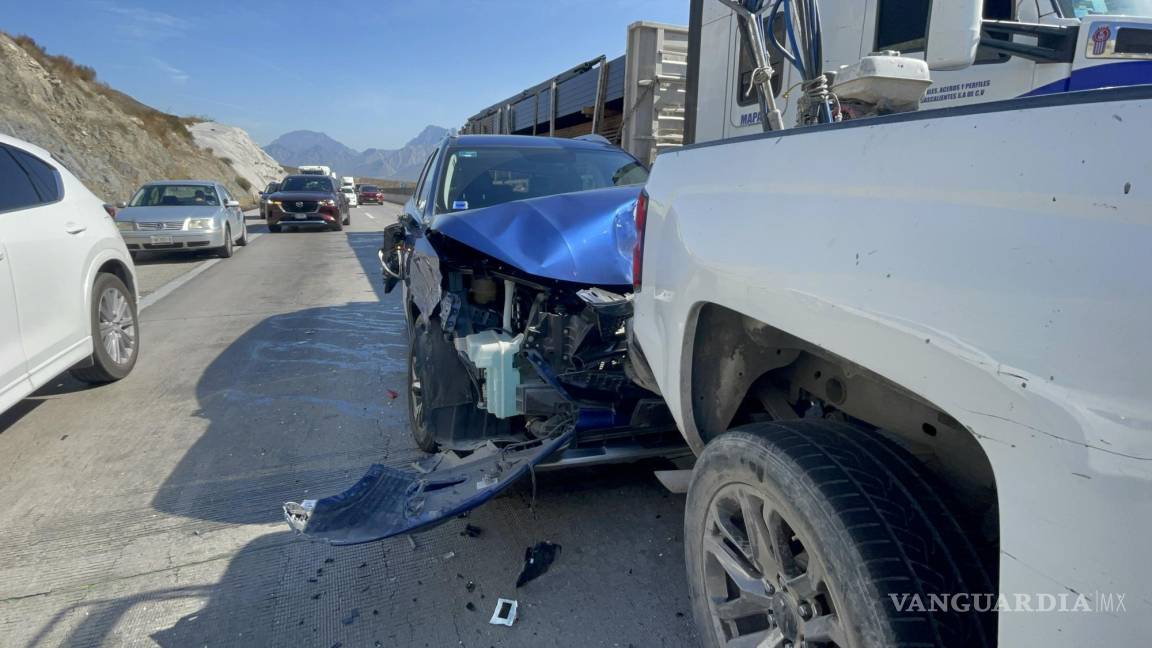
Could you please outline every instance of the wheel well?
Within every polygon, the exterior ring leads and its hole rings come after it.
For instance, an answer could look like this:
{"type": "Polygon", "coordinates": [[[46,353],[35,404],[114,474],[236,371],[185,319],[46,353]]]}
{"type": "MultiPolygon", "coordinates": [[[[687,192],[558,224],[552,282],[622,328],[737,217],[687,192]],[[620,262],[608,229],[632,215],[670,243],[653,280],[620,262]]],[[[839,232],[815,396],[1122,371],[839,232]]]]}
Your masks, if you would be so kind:
{"type": "Polygon", "coordinates": [[[994,471],[977,438],[951,415],[928,400],[870,370],[804,340],[720,305],[708,304],[699,309],[693,336],[686,375],[690,376],[688,421],[704,444],[736,425],[760,421],[805,418],[823,418],[843,421],[880,433],[900,444],[915,456],[948,492],[948,499],[957,505],[961,517],[987,540],[981,550],[988,552],[989,573],[995,574],[998,555],[998,502],[994,471]]]}
{"type": "Polygon", "coordinates": [[[111,274],[119,278],[132,293],[134,297],[136,294],[136,286],[133,277],[133,275],[123,263],[114,259],[105,262],[97,271],[97,275],[106,273],[111,274]]]}

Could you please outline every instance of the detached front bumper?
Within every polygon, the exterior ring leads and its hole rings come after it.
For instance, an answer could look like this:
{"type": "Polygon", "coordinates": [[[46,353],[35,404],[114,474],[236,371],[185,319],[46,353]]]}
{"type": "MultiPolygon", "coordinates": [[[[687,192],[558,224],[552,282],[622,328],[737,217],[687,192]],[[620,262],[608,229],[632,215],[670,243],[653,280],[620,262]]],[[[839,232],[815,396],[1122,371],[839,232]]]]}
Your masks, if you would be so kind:
{"type": "Polygon", "coordinates": [[[215,230],[173,231],[121,231],[120,233],[129,251],[162,250],[212,248],[225,246],[225,236],[222,229],[215,230]]]}

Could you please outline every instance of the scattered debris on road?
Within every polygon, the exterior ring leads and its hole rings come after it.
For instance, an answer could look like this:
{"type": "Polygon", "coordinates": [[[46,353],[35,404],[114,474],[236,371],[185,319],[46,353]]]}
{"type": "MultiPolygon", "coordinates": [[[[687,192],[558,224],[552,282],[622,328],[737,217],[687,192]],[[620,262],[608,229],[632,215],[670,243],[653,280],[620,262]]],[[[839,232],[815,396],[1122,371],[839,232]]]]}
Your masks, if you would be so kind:
{"type": "Polygon", "coordinates": [[[497,602],[494,612],[490,620],[490,624],[499,625],[512,626],[516,619],[518,607],[518,601],[500,598],[497,602]]]}
{"type": "Polygon", "coordinates": [[[473,537],[471,538],[479,537],[483,533],[482,529],[471,524],[467,524],[464,529],[459,535],[462,536],[473,537]]]}
{"type": "Polygon", "coordinates": [[[561,546],[547,541],[537,543],[534,547],[526,548],[523,568],[516,582],[516,587],[518,588],[545,573],[560,553],[561,546]]]}

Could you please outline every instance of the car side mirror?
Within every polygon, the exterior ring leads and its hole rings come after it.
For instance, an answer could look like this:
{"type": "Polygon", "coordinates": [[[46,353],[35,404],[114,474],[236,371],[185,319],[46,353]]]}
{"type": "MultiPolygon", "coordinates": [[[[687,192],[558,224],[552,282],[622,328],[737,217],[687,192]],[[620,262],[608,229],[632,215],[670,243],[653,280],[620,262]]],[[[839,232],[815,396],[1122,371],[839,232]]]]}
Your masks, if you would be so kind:
{"type": "Polygon", "coordinates": [[[115,205],[117,209],[122,209],[127,207],[128,206],[127,202],[123,201],[119,202],[118,201],[115,205]]]}
{"type": "Polygon", "coordinates": [[[933,2],[930,14],[926,48],[926,60],[931,70],[957,70],[966,68],[974,64],[981,36],[984,0],[949,0],[945,2],[933,2]]]}
{"type": "Polygon", "coordinates": [[[239,201],[235,200],[230,200],[225,203],[226,208],[227,207],[234,208],[241,206],[240,205],[239,201]]]}

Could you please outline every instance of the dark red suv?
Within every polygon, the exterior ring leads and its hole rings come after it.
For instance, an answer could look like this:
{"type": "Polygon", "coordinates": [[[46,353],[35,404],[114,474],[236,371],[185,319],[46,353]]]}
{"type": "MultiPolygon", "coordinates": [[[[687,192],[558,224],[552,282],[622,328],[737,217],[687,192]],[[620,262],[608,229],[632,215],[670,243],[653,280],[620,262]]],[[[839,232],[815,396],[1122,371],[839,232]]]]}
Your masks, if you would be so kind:
{"type": "Polygon", "coordinates": [[[278,191],[268,196],[267,214],[266,216],[269,232],[280,232],[285,225],[298,226],[325,226],[338,230],[350,224],[350,211],[347,200],[342,193],[337,190],[334,180],[329,176],[304,174],[287,176],[281,183],[278,191]]]}
{"type": "Polygon", "coordinates": [[[372,185],[361,185],[357,196],[359,204],[363,205],[369,203],[382,204],[384,199],[383,194],[378,186],[372,185]]]}

